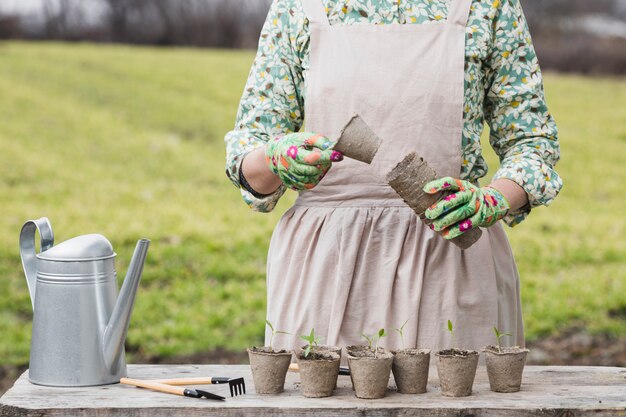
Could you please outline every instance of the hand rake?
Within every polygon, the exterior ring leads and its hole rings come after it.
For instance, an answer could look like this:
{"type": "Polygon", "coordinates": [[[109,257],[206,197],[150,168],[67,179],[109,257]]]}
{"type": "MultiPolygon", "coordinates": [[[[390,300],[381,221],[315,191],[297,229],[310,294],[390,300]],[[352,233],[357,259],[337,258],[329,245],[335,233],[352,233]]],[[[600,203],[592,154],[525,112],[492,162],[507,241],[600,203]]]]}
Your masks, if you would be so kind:
{"type": "Polygon", "coordinates": [[[191,389],[164,384],[152,381],[140,380],[128,378],[121,378],[120,383],[133,386],[150,389],[155,391],[196,398],[200,398],[204,397],[213,400],[225,400],[225,398],[221,396],[205,391],[196,389],[191,389]]]}
{"type": "Polygon", "coordinates": [[[151,381],[172,386],[187,385],[223,384],[228,383],[229,385],[231,397],[244,394],[246,393],[245,382],[243,377],[238,378],[220,377],[191,377],[189,378],[181,378],[161,379],[153,380],[151,381]]]}

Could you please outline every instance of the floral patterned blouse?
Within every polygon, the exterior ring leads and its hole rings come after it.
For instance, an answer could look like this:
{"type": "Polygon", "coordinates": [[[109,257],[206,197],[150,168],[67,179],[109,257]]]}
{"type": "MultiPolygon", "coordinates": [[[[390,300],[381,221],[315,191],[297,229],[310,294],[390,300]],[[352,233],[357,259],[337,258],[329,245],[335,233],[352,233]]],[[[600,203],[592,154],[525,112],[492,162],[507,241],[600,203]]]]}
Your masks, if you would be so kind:
{"type": "MultiPolygon", "coordinates": [[[[533,207],[550,204],[562,187],[562,180],[553,168],[559,158],[557,127],[546,105],[541,74],[529,31],[519,0],[474,0],[466,29],[466,49],[464,126],[461,142],[463,160],[461,179],[477,181],[487,174],[487,165],[481,154],[480,138],[484,121],[490,126],[490,143],[500,159],[500,166],[494,177],[513,180],[525,189],[529,197],[529,205],[505,217],[504,221],[511,226],[523,221],[533,207]]],[[[305,85],[303,73],[309,66],[309,26],[300,0],[274,0],[261,33],[258,50],[239,107],[235,129],[225,136],[227,151],[226,173],[241,192],[244,200],[255,211],[270,212],[285,191],[284,185],[267,197],[257,198],[240,186],[239,171],[244,156],[270,139],[301,130],[304,117],[305,85]]],[[[321,0],[325,6],[330,24],[427,24],[447,18],[450,0],[321,0]]]]}

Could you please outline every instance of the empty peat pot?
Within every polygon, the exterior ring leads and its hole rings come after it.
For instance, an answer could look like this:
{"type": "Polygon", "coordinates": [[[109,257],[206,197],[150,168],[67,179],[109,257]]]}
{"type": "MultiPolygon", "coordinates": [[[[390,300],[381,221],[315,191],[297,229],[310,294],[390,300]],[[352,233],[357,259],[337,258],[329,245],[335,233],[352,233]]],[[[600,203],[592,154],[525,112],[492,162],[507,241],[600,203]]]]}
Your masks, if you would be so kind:
{"type": "Polygon", "coordinates": [[[364,121],[359,115],[354,115],[341,131],[340,136],[335,145],[334,149],[340,152],[345,156],[369,164],[371,164],[381,145],[382,141],[364,121]]]}
{"type": "Polygon", "coordinates": [[[435,353],[437,360],[437,369],[441,387],[442,395],[452,397],[461,397],[471,395],[474,380],[480,354],[476,351],[452,349],[447,349],[435,353]]]}
{"type": "MultiPolygon", "coordinates": [[[[431,181],[439,178],[435,170],[429,166],[427,162],[422,158],[417,156],[416,152],[412,152],[405,157],[393,170],[388,173],[386,179],[389,184],[411,209],[423,220],[425,220],[424,214],[427,209],[434,204],[451,193],[449,192],[441,192],[434,194],[429,194],[423,191],[423,187],[431,181]]],[[[469,248],[478,241],[482,234],[480,228],[473,228],[468,230],[463,234],[449,241],[464,250],[469,248]]]]}
{"type": "Polygon", "coordinates": [[[406,394],[420,394],[426,392],[430,360],[430,350],[420,349],[403,349],[398,351],[392,351],[394,357],[392,366],[392,370],[396,384],[399,393],[406,394]]]}
{"type": "Polygon", "coordinates": [[[295,352],[298,363],[301,385],[302,394],[306,397],[311,398],[318,398],[331,396],[333,391],[336,386],[339,372],[340,360],[340,356],[336,352],[329,350],[318,350],[310,351],[307,357],[304,356],[304,351],[295,352]]]}
{"type": "MultiPolygon", "coordinates": [[[[429,194],[423,191],[423,187],[429,182],[438,178],[436,171],[430,167],[426,161],[413,152],[405,157],[400,163],[387,174],[386,179],[389,184],[404,201],[423,220],[426,209],[450,193],[429,194]]],[[[376,134],[364,121],[359,115],[354,115],[342,130],[334,148],[345,156],[369,164],[373,161],[383,141],[376,134]]],[[[450,241],[462,249],[466,249],[476,243],[482,234],[480,228],[473,228],[450,241]]]]}
{"type": "Polygon", "coordinates": [[[487,371],[490,387],[492,391],[505,393],[516,392],[520,390],[523,371],[527,355],[530,350],[518,347],[503,347],[499,348],[495,346],[487,346],[481,350],[484,352],[487,371]]]}
{"type": "Polygon", "coordinates": [[[379,347],[377,353],[365,346],[349,346],[347,349],[347,354],[351,377],[356,397],[366,399],[376,399],[385,397],[388,389],[389,379],[393,362],[393,354],[379,347]]]}
{"type": "Polygon", "coordinates": [[[292,353],[284,350],[276,351],[272,350],[268,347],[256,348],[258,347],[247,348],[256,394],[278,394],[284,391],[285,378],[291,361],[292,353]]]}

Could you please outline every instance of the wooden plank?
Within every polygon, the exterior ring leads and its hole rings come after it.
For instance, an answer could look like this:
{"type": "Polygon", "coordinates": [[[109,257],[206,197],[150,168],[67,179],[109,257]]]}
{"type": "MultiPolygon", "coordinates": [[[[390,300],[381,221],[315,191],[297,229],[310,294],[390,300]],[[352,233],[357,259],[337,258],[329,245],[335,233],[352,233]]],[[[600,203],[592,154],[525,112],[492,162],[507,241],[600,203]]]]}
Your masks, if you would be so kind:
{"type": "Polygon", "coordinates": [[[226,402],[220,402],[175,396],[117,384],[98,387],[60,388],[37,386],[28,382],[26,374],[22,375],[15,384],[0,400],[0,416],[131,416],[135,417],[218,416],[316,416],[412,416],[521,417],[536,416],[569,417],[592,416],[596,417],[626,416],[626,368],[594,367],[560,367],[530,366],[526,368],[521,392],[504,394],[490,392],[485,367],[479,366],[472,396],[463,398],[449,398],[441,396],[436,370],[431,367],[427,394],[403,395],[391,390],[386,398],[378,400],[363,400],[355,398],[348,377],[340,377],[338,387],[333,398],[309,399],[300,396],[298,374],[289,373],[283,394],[276,396],[262,396],[255,394],[248,365],[129,365],[129,376],[135,378],[155,379],[160,378],[212,376],[245,377],[248,394],[231,398],[227,385],[204,385],[204,389],[227,397],[226,402]]]}

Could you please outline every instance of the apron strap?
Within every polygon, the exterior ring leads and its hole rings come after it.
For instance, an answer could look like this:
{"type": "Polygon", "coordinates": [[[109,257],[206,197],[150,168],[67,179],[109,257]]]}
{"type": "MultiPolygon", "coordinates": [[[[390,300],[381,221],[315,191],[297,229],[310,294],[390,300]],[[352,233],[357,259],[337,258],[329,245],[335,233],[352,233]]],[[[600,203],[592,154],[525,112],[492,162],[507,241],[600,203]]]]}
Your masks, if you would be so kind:
{"type": "Polygon", "coordinates": [[[454,24],[459,25],[463,27],[466,27],[469,17],[471,5],[473,0],[451,0],[449,13],[448,16],[448,24],[454,24]]]}
{"type": "Polygon", "coordinates": [[[309,22],[318,24],[329,25],[329,24],[325,8],[323,4],[322,0],[301,0],[302,5],[305,12],[306,17],[308,18],[309,22]]]}

